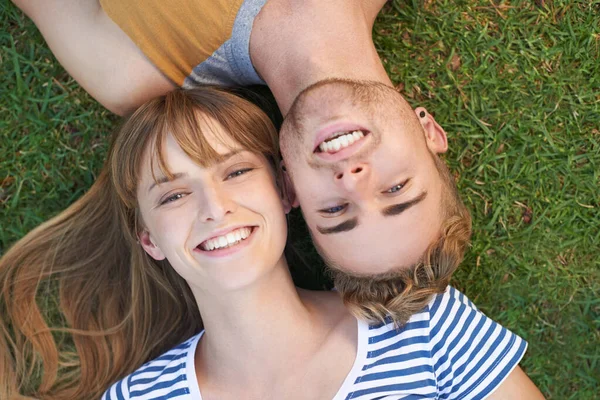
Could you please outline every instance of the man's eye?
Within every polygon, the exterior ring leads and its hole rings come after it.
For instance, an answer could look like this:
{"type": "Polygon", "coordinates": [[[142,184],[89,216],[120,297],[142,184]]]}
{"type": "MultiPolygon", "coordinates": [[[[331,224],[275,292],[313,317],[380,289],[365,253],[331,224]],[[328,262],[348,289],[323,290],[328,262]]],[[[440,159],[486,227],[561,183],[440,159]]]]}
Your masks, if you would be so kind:
{"type": "Polygon", "coordinates": [[[160,203],[162,205],[173,202],[182,198],[186,196],[186,194],[184,193],[176,193],[162,200],[160,203]]]}
{"type": "Polygon", "coordinates": [[[346,205],[339,205],[337,206],[325,209],[322,210],[323,213],[330,214],[334,214],[343,211],[346,207],[346,205]]]}
{"type": "Polygon", "coordinates": [[[395,193],[399,191],[404,187],[404,183],[400,184],[398,184],[392,187],[385,192],[387,193],[395,193]]]}
{"type": "Polygon", "coordinates": [[[228,180],[242,175],[247,173],[248,172],[252,171],[252,168],[243,168],[245,169],[240,169],[233,172],[228,175],[227,174],[226,180],[228,180]]]}

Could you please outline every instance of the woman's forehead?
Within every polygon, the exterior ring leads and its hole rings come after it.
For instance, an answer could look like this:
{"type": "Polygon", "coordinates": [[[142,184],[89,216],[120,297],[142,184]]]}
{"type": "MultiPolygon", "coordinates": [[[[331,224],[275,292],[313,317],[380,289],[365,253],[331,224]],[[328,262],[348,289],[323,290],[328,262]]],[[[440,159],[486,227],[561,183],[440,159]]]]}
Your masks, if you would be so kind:
{"type": "Polygon", "coordinates": [[[154,139],[144,155],[142,165],[142,176],[148,172],[155,180],[157,175],[170,175],[174,165],[185,159],[191,160],[195,164],[206,167],[218,162],[224,157],[234,152],[238,152],[246,150],[224,131],[214,131],[211,129],[202,130],[205,135],[201,138],[176,136],[172,133],[166,133],[161,142],[158,138],[154,139]]]}

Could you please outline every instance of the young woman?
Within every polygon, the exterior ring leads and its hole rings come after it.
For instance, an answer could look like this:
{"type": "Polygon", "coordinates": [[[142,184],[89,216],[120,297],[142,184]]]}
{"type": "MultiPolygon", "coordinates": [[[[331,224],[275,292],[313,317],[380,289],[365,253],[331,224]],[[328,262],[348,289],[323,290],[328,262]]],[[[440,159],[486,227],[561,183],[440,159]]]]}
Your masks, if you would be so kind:
{"type": "Polygon", "coordinates": [[[17,398],[19,393],[40,398],[57,399],[122,398],[239,399],[350,399],[445,397],[466,399],[495,398],[536,398],[538,392],[517,365],[527,346],[523,340],[485,317],[463,295],[450,287],[400,328],[388,320],[373,325],[350,316],[336,292],[310,292],[294,288],[284,255],[286,232],[285,210],[289,208],[277,183],[277,137],[267,117],[254,106],[224,91],[207,88],[187,92],[175,91],[144,105],[127,120],[114,138],[105,167],[89,192],[64,212],[27,235],[0,260],[2,293],[0,333],[0,398],[17,398]],[[38,306],[41,296],[59,294],[62,329],[49,328],[47,312],[38,306]],[[72,336],[74,351],[65,339],[72,336]]]}

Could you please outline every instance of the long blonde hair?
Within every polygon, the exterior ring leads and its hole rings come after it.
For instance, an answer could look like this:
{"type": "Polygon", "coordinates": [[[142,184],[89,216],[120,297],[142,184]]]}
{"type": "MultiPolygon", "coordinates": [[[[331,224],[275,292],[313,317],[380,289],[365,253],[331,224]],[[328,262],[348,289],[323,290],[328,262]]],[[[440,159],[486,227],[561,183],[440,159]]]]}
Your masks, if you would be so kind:
{"type": "Polygon", "coordinates": [[[177,90],[147,103],[126,120],[113,139],[107,160],[95,183],[85,195],[63,212],[35,229],[14,245],[0,260],[0,398],[34,397],[48,399],[80,399],[97,398],[115,381],[201,330],[202,324],[196,303],[187,284],[170,266],[167,261],[158,262],[148,257],[137,242],[140,223],[137,208],[136,192],[141,161],[145,149],[153,142],[160,168],[169,174],[160,151],[166,134],[171,134],[188,156],[202,166],[218,160],[218,156],[206,141],[199,127],[200,118],[209,118],[218,123],[245,149],[262,154],[275,161],[278,154],[276,132],[267,116],[252,104],[220,89],[208,87],[189,91],[177,90]],[[49,299],[58,299],[58,311],[39,306],[49,299]]]}

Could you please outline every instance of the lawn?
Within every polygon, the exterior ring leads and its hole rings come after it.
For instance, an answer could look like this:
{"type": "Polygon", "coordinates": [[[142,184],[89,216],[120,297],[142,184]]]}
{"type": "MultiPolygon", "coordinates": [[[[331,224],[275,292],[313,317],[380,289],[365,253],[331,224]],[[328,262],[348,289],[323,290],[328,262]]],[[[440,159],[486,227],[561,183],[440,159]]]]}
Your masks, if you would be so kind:
{"type": "MultiPolygon", "coordinates": [[[[474,217],[473,245],[452,283],[468,295],[485,313],[528,340],[529,349],[521,365],[549,399],[596,399],[600,390],[600,70],[600,0],[553,0],[519,1],[494,0],[400,0],[388,2],[373,29],[376,45],[393,81],[413,106],[425,105],[449,134],[450,150],[446,158],[459,181],[459,188],[474,217]]],[[[34,227],[60,211],[84,193],[98,173],[106,153],[109,134],[120,121],[90,98],[56,62],[34,25],[7,0],[0,0],[0,253],[34,227]]]]}

